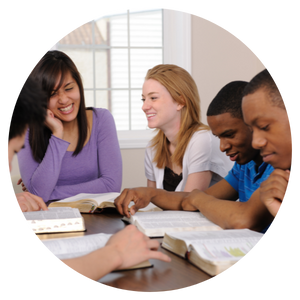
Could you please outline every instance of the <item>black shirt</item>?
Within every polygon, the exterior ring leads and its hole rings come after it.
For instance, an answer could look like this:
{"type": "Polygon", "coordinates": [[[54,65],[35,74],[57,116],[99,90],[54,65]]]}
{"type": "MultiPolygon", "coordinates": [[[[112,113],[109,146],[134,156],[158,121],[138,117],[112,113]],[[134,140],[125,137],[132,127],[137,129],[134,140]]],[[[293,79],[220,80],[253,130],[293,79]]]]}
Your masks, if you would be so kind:
{"type": "Polygon", "coordinates": [[[165,168],[164,173],[163,188],[168,191],[175,191],[176,188],[181,181],[182,179],[182,173],[179,175],[173,172],[170,168],[166,167],[165,168]]]}

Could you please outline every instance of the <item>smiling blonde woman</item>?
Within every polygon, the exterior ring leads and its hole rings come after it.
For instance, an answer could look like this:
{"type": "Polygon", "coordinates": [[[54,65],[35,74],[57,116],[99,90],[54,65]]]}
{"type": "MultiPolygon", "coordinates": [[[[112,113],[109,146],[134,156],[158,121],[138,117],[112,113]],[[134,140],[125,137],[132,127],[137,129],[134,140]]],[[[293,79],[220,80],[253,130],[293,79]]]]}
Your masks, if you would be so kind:
{"type": "Polygon", "coordinates": [[[175,65],[165,64],[156,66],[148,71],[143,87],[142,99],[143,103],[142,109],[146,115],[149,128],[156,128],[157,132],[156,136],[151,140],[147,147],[145,157],[145,171],[148,187],[154,187],[164,189],[170,191],[184,191],[189,192],[195,189],[204,190],[220,180],[225,176],[230,168],[225,156],[219,149],[219,140],[213,136],[208,126],[202,123],[200,119],[200,98],[196,84],[190,74],[182,68],[175,65]]]}

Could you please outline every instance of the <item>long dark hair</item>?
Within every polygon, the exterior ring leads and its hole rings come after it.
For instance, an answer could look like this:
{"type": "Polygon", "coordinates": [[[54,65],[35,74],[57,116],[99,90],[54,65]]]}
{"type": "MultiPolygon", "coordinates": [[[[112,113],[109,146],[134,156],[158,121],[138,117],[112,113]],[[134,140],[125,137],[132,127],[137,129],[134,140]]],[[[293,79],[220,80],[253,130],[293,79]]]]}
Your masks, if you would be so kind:
{"type": "Polygon", "coordinates": [[[45,93],[37,83],[30,77],[28,77],[20,93],[16,102],[12,116],[9,133],[9,140],[10,140],[18,136],[22,136],[26,130],[28,125],[37,126],[42,125],[45,120],[47,107],[47,97],[45,93]]]}
{"type": "MultiPolygon", "coordinates": [[[[62,85],[66,76],[69,72],[78,85],[80,93],[80,105],[77,117],[79,134],[77,146],[73,154],[75,157],[82,149],[87,137],[88,122],[87,124],[86,110],[83,87],[81,77],[73,61],[64,53],[60,51],[54,50],[52,51],[48,51],[38,63],[31,74],[32,77],[37,79],[46,93],[49,101],[50,97],[54,90],[58,78],[60,78],[59,84],[56,88],[57,91],[62,85]]],[[[34,159],[39,162],[42,160],[46,152],[52,132],[46,125],[42,126],[30,126],[29,141],[34,159]]]]}

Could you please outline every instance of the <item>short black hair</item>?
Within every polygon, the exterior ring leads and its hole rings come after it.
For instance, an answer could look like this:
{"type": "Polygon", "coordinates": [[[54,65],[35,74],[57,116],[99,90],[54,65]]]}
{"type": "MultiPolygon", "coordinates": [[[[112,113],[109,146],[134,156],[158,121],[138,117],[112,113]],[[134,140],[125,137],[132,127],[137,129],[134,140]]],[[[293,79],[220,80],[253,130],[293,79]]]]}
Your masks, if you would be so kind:
{"type": "Polygon", "coordinates": [[[36,124],[37,126],[41,126],[45,120],[47,105],[47,96],[38,83],[30,77],[28,77],[20,93],[16,102],[12,116],[9,133],[9,140],[18,136],[22,136],[24,133],[28,125],[32,124],[36,124]]]}
{"type": "Polygon", "coordinates": [[[242,104],[243,91],[248,82],[244,81],[232,81],[223,87],[214,98],[210,104],[207,111],[207,116],[214,116],[226,113],[230,113],[234,118],[238,118],[243,119],[242,113],[241,102],[242,104]]]}
{"type": "Polygon", "coordinates": [[[282,108],[285,109],[285,106],[282,98],[278,88],[275,82],[270,74],[267,69],[265,69],[259,73],[251,79],[247,86],[245,88],[242,96],[246,96],[253,93],[262,88],[267,90],[269,95],[270,99],[274,106],[277,106],[282,108]]]}

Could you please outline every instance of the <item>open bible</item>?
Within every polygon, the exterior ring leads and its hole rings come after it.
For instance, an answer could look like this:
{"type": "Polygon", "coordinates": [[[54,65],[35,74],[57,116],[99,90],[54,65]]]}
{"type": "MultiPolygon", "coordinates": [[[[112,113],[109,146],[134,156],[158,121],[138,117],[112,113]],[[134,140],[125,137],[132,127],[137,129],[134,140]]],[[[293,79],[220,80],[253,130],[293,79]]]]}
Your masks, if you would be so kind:
{"type": "Polygon", "coordinates": [[[177,211],[157,211],[155,212],[138,212],[129,218],[123,216],[122,220],[135,225],[138,229],[146,235],[150,237],[163,237],[166,232],[194,231],[213,230],[221,230],[222,228],[210,221],[206,218],[199,212],[177,211]]]}
{"type": "Polygon", "coordinates": [[[84,231],[86,230],[84,220],[80,213],[78,209],[74,208],[66,207],[62,207],[60,208],[50,208],[46,211],[40,210],[41,211],[24,212],[23,214],[28,224],[32,230],[36,233],[50,233],[67,232],[84,231]]]}
{"type": "MultiPolygon", "coordinates": [[[[86,255],[100,248],[104,247],[109,239],[113,235],[109,234],[99,233],[97,234],[93,234],[76,237],[63,238],[42,240],[41,241],[55,256],[62,260],[67,259],[74,258],[86,255]]],[[[152,265],[148,260],[137,265],[133,266],[127,269],[136,269],[141,268],[152,267],[152,265]]]]}
{"type": "Polygon", "coordinates": [[[190,232],[182,232],[166,233],[163,240],[162,247],[188,260],[193,264],[207,273],[213,276],[222,272],[234,264],[248,253],[255,245],[264,234],[246,229],[235,229],[230,230],[199,232],[194,231],[190,232]]]}
{"type": "MultiPolygon", "coordinates": [[[[103,193],[97,194],[81,193],[74,196],[70,197],[50,203],[48,207],[67,207],[78,208],[81,213],[89,213],[100,212],[106,208],[115,208],[114,201],[121,193],[111,193],[103,193]]],[[[162,210],[153,204],[151,203],[147,206],[139,211],[143,211],[162,210]]],[[[130,206],[134,204],[132,201],[130,206]]]]}

